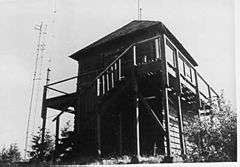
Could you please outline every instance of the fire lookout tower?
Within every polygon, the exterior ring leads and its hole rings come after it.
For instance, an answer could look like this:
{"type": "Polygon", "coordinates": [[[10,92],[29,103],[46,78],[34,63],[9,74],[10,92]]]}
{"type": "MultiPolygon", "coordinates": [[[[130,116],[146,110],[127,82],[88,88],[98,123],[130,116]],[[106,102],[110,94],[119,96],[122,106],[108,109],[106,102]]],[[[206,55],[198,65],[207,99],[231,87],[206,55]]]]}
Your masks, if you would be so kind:
{"type": "Polygon", "coordinates": [[[78,62],[79,66],[77,76],[53,83],[44,86],[44,90],[42,111],[43,129],[44,135],[46,124],[47,107],[61,111],[59,115],[55,118],[56,122],[56,148],[59,143],[59,118],[63,112],[68,112],[74,114],[74,134],[76,134],[78,143],[76,147],[80,156],[86,156],[90,155],[94,156],[133,154],[137,156],[159,154],[171,156],[173,154],[184,154],[188,143],[183,134],[186,123],[196,117],[200,117],[201,114],[207,114],[207,110],[214,98],[218,98],[218,95],[196,70],[197,63],[189,53],[167,28],[160,21],[133,21],[128,24],[77,52],[69,56],[78,62]],[[67,82],[71,80],[76,80],[76,87],[74,91],[70,93],[53,87],[67,82]],[[48,97],[48,89],[63,94],[58,96],[48,97]]]}

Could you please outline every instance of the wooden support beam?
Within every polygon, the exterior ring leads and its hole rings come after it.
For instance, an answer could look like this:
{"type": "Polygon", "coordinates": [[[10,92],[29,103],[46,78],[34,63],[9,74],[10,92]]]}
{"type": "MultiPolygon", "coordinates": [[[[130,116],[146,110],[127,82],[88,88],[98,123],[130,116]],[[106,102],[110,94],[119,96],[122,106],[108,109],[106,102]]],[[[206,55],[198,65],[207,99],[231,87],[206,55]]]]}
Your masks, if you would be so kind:
{"type": "MultiPolygon", "coordinates": [[[[45,135],[46,123],[47,112],[46,101],[47,92],[47,88],[48,87],[44,86],[43,94],[42,103],[42,109],[41,113],[42,121],[42,130],[41,143],[42,147],[44,144],[44,139],[45,135]]],[[[40,151],[41,158],[43,158],[43,146],[42,149],[40,151]]]]}
{"type": "Polygon", "coordinates": [[[106,76],[102,75],[102,93],[104,96],[105,92],[105,77],[106,76]]]}
{"type": "Polygon", "coordinates": [[[101,156],[101,118],[100,113],[97,112],[97,129],[96,127],[97,133],[97,150],[98,156],[101,156]]]}
{"type": "MultiPolygon", "coordinates": [[[[198,117],[200,119],[201,116],[200,109],[202,105],[201,99],[200,97],[200,93],[201,93],[199,89],[198,83],[198,79],[199,75],[201,79],[202,79],[200,75],[197,73],[196,69],[194,69],[195,80],[196,86],[195,88],[196,90],[197,107],[198,117]]],[[[201,136],[199,134],[198,138],[199,136],[199,141],[198,145],[200,146],[200,149],[202,149],[203,145],[201,136]]]]}
{"type": "Polygon", "coordinates": [[[165,54],[165,38],[164,34],[162,34],[160,39],[161,43],[160,42],[162,57],[162,69],[163,73],[162,80],[163,90],[163,94],[162,99],[163,97],[162,103],[163,111],[165,114],[165,124],[166,132],[167,156],[171,156],[170,141],[170,135],[169,131],[170,127],[169,122],[170,122],[169,117],[169,104],[168,93],[169,81],[168,72],[167,68],[168,68],[167,62],[165,54]]]}
{"type": "Polygon", "coordinates": [[[209,85],[210,84],[207,85],[208,89],[208,95],[210,106],[212,102],[211,88],[209,85]]]}
{"type": "Polygon", "coordinates": [[[55,91],[59,93],[66,94],[64,95],[70,94],[65,92],[49,87],[47,88],[54,91],[55,91]]]}
{"type": "Polygon", "coordinates": [[[195,81],[196,85],[195,88],[196,92],[197,106],[198,110],[197,108],[198,117],[200,118],[200,114],[199,110],[201,106],[200,91],[199,92],[198,81],[198,74],[195,68],[194,71],[195,81]]]}
{"type": "Polygon", "coordinates": [[[159,59],[160,57],[159,43],[159,38],[157,38],[156,40],[155,38],[155,43],[156,55],[156,59],[159,59]]]}
{"type": "Polygon", "coordinates": [[[140,156],[140,137],[139,122],[139,99],[137,96],[136,101],[136,119],[135,117],[136,121],[136,137],[137,151],[137,156],[139,160],[140,156]]]}
{"type": "Polygon", "coordinates": [[[97,96],[100,96],[100,78],[97,78],[97,96]]]}
{"type": "Polygon", "coordinates": [[[110,84],[109,75],[109,71],[106,71],[106,86],[108,88],[106,88],[108,92],[110,89],[110,84]]]}
{"type": "Polygon", "coordinates": [[[111,66],[111,88],[114,88],[114,66],[111,66]]]}
{"type": "Polygon", "coordinates": [[[135,135],[136,134],[135,144],[136,150],[136,157],[139,161],[140,155],[140,138],[139,121],[139,106],[138,89],[137,75],[136,58],[136,49],[134,45],[133,47],[133,57],[134,61],[133,64],[134,66],[132,70],[132,84],[134,96],[133,100],[134,100],[135,115],[134,122],[135,125],[134,125],[136,131],[135,135]]]}
{"type": "Polygon", "coordinates": [[[120,111],[119,116],[119,154],[122,155],[123,151],[122,135],[122,114],[120,111]]]}
{"type": "Polygon", "coordinates": [[[56,121],[56,125],[55,138],[55,150],[59,149],[58,148],[59,140],[59,131],[60,121],[60,117],[57,117],[56,121]]]}
{"type": "Polygon", "coordinates": [[[176,65],[176,74],[178,87],[177,88],[177,92],[178,96],[177,94],[178,104],[178,116],[179,130],[180,142],[181,150],[181,154],[184,155],[185,153],[184,134],[183,136],[183,119],[182,114],[181,97],[181,83],[180,76],[181,78],[180,74],[178,62],[178,54],[176,51],[174,57],[175,55],[176,65]]]}
{"type": "Polygon", "coordinates": [[[169,156],[171,155],[170,144],[170,131],[169,133],[170,129],[170,121],[169,114],[170,116],[169,111],[169,103],[168,96],[168,92],[167,88],[165,88],[164,97],[165,101],[164,99],[165,106],[164,104],[165,118],[166,121],[165,122],[166,131],[165,129],[166,133],[166,137],[167,149],[167,155],[169,156]]]}
{"type": "Polygon", "coordinates": [[[136,53],[136,45],[134,45],[133,48],[133,65],[136,66],[137,66],[137,62],[136,53]]]}
{"type": "Polygon", "coordinates": [[[160,127],[162,131],[164,134],[165,136],[165,132],[166,133],[162,124],[161,121],[160,121],[155,113],[149,105],[143,96],[140,96],[140,98],[143,104],[147,110],[147,112],[148,110],[150,114],[154,119],[160,127]]]}
{"type": "Polygon", "coordinates": [[[121,80],[121,74],[122,76],[121,69],[122,71],[121,66],[121,59],[119,59],[118,62],[118,71],[119,75],[118,73],[119,79],[120,82],[121,80]]]}
{"type": "Polygon", "coordinates": [[[65,111],[61,111],[52,121],[53,122],[57,120],[65,111]]]}

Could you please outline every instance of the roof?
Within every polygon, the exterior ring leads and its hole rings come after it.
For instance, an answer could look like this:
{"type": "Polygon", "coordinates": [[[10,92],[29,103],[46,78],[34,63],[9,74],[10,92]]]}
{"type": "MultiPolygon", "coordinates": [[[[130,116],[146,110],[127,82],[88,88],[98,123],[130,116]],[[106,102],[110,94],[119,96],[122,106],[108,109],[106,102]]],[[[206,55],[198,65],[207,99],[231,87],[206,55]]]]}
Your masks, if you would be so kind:
{"type": "Polygon", "coordinates": [[[78,60],[78,57],[81,56],[82,53],[86,53],[91,50],[95,48],[100,47],[105,44],[109,42],[113,41],[122,37],[126,37],[129,36],[129,35],[141,30],[146,30],[150,28],[151,27],[158,26],[160,29],[157,31],[161,31],[161,28],[165,34],[172,40],[183,53],[188,60],[195,66],[197,66],[197,62],[193,59],[187,51],[182,45],[170,31],[166,28],[164,24],[163,24],[159,21],[138,20],[137,20],[135,20],[118,29],[93,43],[82,49],[72,54],[73,55],[69,56],[75,60],[78,60]]]}

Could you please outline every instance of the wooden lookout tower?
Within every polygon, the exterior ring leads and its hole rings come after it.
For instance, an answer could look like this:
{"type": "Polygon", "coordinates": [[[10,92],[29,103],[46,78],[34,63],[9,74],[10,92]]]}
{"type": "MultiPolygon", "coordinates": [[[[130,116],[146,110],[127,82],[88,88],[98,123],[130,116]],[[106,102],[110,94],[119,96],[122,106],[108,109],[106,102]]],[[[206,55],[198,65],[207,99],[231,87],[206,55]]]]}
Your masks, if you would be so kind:
{"type": "Polygon", "coordinates": [[[174,154],[185,154],[186,148],[188,144],[183,134],[184,128],[188,121],[207,113],[214,98],[218,98],[218,95],[212,88],[195,69],[198,64],[171,32],[160,21],[133,21],[108,35],[71,55],[70,57],[78,62],[78,76],[70,78],[57,82],[45,85],[44,90],[42,111],[43,129],[43,137],[45,132],[46,122],[47,108],[59,110],[60,114],[55,118],[56,122],[56,147],[58,144],[59,118],[63,112],[68,112],[74,114],[74,133],[78,136],[77,141],[78,154],[82,156],[91,156],[123,155],[127,154],[139,156],[144,155],[153,155],[160,154],[170,156],[174,154]],[[54,86],[65,83],[71,80],[76,80],[76,87],[74,91],[69,93],[60,89],[56,89],[54,86]],[[61,93],[59,96],[48,97],[49,90],[61,93]]]}

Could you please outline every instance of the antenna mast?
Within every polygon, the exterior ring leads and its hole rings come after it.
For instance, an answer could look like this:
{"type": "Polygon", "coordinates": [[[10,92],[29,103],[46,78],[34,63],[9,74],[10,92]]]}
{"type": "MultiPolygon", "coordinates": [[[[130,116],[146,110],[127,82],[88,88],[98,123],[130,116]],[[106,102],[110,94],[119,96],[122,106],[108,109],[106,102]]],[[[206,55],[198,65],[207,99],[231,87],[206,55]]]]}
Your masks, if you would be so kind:
{"type": "MultiPolygon", "coordinates": [[[[29,130],[31,117],[32,113],[32,109],[34,96],[36,81],[40,78],[37,78],[38,68],[40,52],[42,54],[42,48],[44,45],[41,40],[42,40],[43,28],[43,23],[42,21],[40,25],[35,25],[34,28],[35,30],[39,31],[37,43],[36,56],[34,67],[34,71],[32,85],[31,91],[30,102],[28,114],[27,121],[26,135],[25,142],[25,147],[24,152],[25,150],[24,157],[26,160],[28,146],[29,130]]],[[[42,55],[41,57],[42,60],[42,55]]]]}
{"type": "Polygon", "coordinates": [[[140,0],[138,0],[138,6],[137,10],[138,20],[141,20],[142,18],[142,8],[140,6],[140,0]]]}

